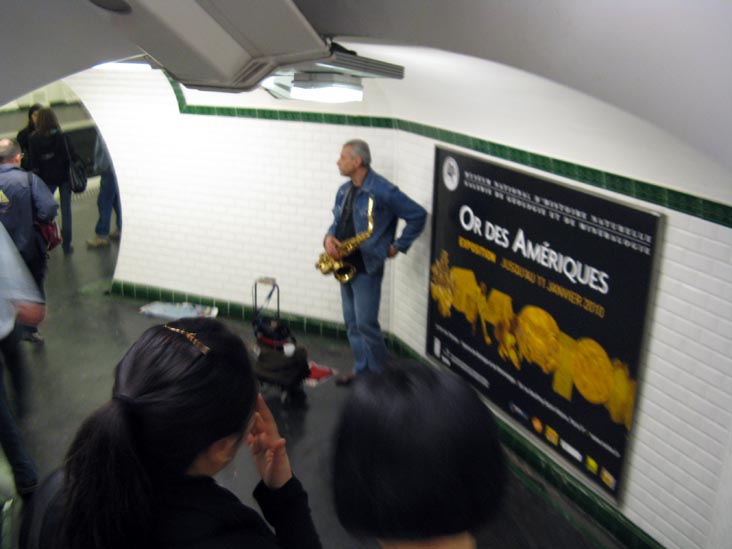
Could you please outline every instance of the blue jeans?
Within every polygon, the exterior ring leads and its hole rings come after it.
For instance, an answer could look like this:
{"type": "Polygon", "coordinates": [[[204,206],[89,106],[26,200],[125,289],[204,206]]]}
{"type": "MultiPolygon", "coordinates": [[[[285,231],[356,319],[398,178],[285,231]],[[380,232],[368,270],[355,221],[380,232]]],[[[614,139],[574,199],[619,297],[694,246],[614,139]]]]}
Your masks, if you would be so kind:
{"type": "Polygon", "coordinates": [[[342,309],[350,345],[354,355],[355,365],[354,369],[356,374],[381,371],[385,365],[388,357],[388,353],[383,335],[378,320],[382,280],[384,272],[383,268],[373,274],[359,273],[349,282],[341,285],[342,309]]]}
{"type": "Polygon", "coordinates": [[[99,218],[95,228],[95,232],[98,236],[107,237],[110,233],[111,216],[113,209],[116,215],[116,222],[118,231],[122,230],[122,223],[121,208],[117,180],[113,169],[101,171],[100,188],[97,202],[99,218]]]}
{"type": "MultiPolygon", "coordinates": [[[[27,496],[36,486],[38,479],[38,472],[37,467],[26,448],[10,407],[5,387],[3,368],[0,367],[0,445],[12,469],[17,493],[27,496]]],[[[19,332],[17,328],[0,341],[0,364],[4,364],[8,367],[16,386],[16,403],[20,406],[25,406],[27,387],[20,387],[20,377],[25,377],[25,366],[19,343],[19,332]],[[23,399],[22,405],[18,399],[23,399]]]]}
{"type": "Polygon", "coordinates": [[[61,211],[61,222],[62,248],[66,253],[70,250],[72,239],[72,222],[71,199],[71,190],[69,182],[63,182],[58,185],[46,183],[52,194],[59,188],[61,211]]]}

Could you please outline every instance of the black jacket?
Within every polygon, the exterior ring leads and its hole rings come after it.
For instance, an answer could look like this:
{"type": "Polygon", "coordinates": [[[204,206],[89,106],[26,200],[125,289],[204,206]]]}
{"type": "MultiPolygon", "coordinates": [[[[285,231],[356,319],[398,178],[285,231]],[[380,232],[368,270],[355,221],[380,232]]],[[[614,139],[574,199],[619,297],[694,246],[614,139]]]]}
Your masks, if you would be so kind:
{"type": "Polygon", "coordinates": [[[16,139],[21,148],[21,151],[24,155],[21,161],[21,168],[27,171],[31,171],[29,156],[29,141],[30,135],[33,131],[30,126],[26,126],[17,133],[16,139]]]}
{"type": "Polygon", "coordinates": [[[270,490],[260,482],[253,493],[265,517],[275,530],[275,535],[257,512],[246,506],[232,493],[220,486],[210,477],[186,477],[175,484],[168,485],[160,491],[157,505],[158,515],[153,536],[153,545],[160,548],[201,549],[274,549],[278,548],[297,549],[319,549],[321,545],[310,515],[307,495],[299,481],[294,477],[284,486],[278,490],[270,490]]]}
{"type": "MultiPolygon", "coordinates": [[[[219,485],[211,477],[185,477],[157,488],[154,515],[156,519],[151,540],[147,547],[162,549],[320,549],[321,545],[311,518],[307,495],[299,481],[294,477],[279,490],[270,490],[260,482],[253,493],[266,518],[274,529],[274,533],[257,512],[246,506],[232,493],[219,485]]],[[[34,496],[30,507],[24,515],[20,538],[20,549],[61,548],[64,544],[58,542],[63,508],[62,494],[63,476],[61,471],[57,471],[45,480],[34,496]]]]}
{"type": "Polygon", "coordinates": [[[36,132],[31,135],[29,141],[29,163],[31,168],[49,187],[54,188],[61,184],[69,182],[69,154],[66,147],[68,143],[70,153],[73,159],[75,154],[69,141],[63,132],[55,130],[48,135],[41,135],[36,132]]]}

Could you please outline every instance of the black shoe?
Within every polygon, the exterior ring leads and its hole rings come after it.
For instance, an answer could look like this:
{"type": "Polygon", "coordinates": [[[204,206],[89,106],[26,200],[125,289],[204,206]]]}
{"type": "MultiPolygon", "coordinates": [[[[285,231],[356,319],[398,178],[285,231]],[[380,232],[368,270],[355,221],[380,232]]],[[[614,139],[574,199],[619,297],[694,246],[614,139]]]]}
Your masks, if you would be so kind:
{"type": "Polygon", "coordinates": [[[64,255],[71,255],[74,251],[74,250],[73,246],[67,246],[69,247],[64,247],[63,250],[64,255]]]}
{"type": "Polygon", "coordinates": [[[348,386],[354,381],[355,377],[355,373],[351,373],[345,374],[340,375],[336,378],[335,383],[338,386],[348,386]]]}

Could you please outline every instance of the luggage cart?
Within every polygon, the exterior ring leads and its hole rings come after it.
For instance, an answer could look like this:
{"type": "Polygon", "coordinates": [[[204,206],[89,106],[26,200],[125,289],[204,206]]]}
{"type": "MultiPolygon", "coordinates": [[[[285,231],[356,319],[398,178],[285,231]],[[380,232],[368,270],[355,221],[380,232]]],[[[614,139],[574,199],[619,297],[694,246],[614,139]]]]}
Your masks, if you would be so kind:
{"type": "Polygon", "coordinates": [[[298,345],[288,326],[280,317],[280,303],[279,286],[273,277],[261,277],[255,280],[252,291],[253,295],[254,313],[252,325],[256,342],[254,352],[256,359],[254,363],[255,374],[261,383],[276,386],[282,390],[281,399],[283,403],[291,403],[304,400],[305,396],[303,382],[310,374],[306,349],[302,345],[298,345]],[[269,286],[270,290],[259,306],[260,286],[269,286]],[[268,309],[272,297],[276,297],[276,309],[268,309]]]}

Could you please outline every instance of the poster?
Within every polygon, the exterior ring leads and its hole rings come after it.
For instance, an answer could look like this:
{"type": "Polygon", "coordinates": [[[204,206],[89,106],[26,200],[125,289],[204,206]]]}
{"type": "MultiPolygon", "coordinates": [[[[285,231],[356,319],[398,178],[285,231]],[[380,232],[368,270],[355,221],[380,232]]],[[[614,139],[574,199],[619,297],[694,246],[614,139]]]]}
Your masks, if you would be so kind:
{"type": "Polygon", "coordinates": [[[660,215],[505,167],[438,147],[436,152],[430,282],[427,331],[427,353],[469,380],[473,385],[544,444],[549,452],[558,452],[609,495],[616,496],[620,486],[624,457],[636,403],[638,373],[660,215]]]}

